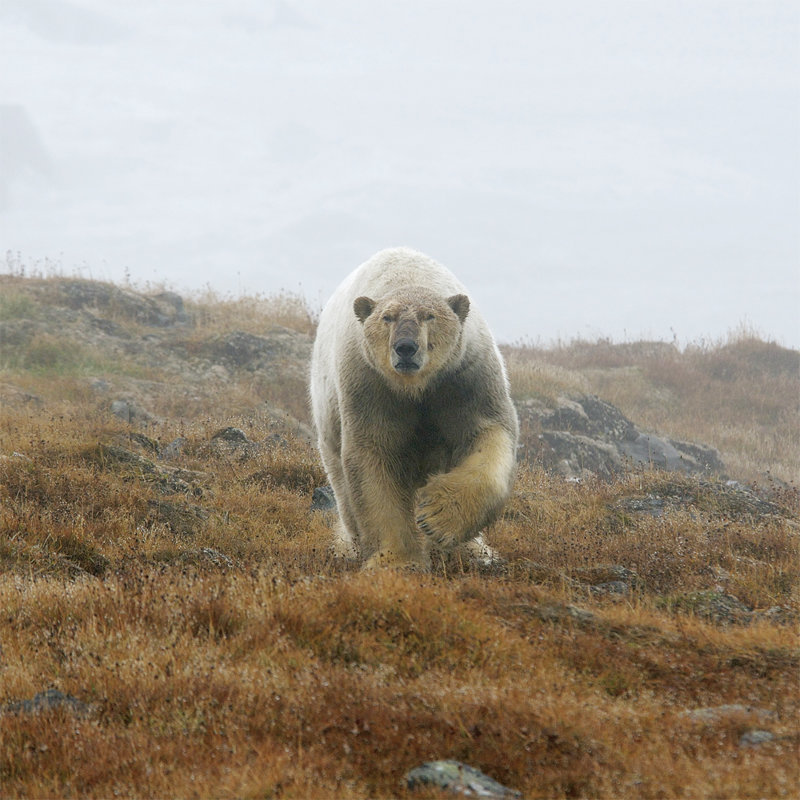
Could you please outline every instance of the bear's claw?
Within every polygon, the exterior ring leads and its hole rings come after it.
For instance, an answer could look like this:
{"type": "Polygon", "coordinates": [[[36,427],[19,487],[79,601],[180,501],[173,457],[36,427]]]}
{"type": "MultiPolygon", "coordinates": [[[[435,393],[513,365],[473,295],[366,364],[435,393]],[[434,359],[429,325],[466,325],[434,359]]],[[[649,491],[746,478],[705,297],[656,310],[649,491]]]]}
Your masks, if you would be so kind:
{"type": "Polygon", "coordinates": [[[446,549],[450,548],[456,544],[456,540],[452,533],[447,533],[437,529],[433,523],[428,518],[428,514],[422,513],[417,516],[416,521],[418,526],[426,536],[436,544],[446,549]]]}
{"type": "Polygon", "coordinates": [[[416,522],[420,529],[428,536],[433,538],[437,536],[437,532],[428,524],[424,515],[421,515],[416,518],[416,522]]]}
{"type": "Polygon", "coordinates": [[[445,549],[451,549],[462,541],[464,524],[461,508],[457,498],[453,496],[454,492],[444,476],[437,476],[418,492],[416,507],[416,524],[430,541],[445,549]]]}

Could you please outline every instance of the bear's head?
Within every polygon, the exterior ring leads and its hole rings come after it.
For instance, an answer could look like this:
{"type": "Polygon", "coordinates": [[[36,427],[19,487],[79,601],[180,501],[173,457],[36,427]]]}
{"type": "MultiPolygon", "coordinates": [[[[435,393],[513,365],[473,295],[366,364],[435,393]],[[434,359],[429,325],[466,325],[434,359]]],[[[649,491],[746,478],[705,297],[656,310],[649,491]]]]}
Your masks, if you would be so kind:
{"type": "Polygon", "coordinates": [[[374,368],[378,370],[393,388],[413,394],[421,392],[434,376],[453,361],[462,344],[462,327],[469,311],[470,304],[467,295],[459,294],[446,298],[421,287],[408,287],[405,291],[393,293],[378,300],[363,296],[356,298],[353,308],[356,316],[363,326],[365,355],[374,368]]]}

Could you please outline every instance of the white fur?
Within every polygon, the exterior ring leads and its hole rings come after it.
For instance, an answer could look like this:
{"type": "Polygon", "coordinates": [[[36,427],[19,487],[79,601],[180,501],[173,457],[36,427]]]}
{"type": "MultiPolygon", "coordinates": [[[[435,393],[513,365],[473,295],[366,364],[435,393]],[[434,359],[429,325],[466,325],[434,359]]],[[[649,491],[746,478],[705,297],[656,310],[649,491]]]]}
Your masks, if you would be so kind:
{"type": "MultiPolygon", "coordinates": [[[[425,567],[429,563],[422,529],[440,546],[453,547],[480,536],[479,521],[493,517],[508,495],[515,470],[517,421],[509,396],[504,364],[486,323],[472,302],[462,326],[446,304],[448,298],[468,291],[449,270],[423,254],[405,247],[381,251],[351,273],[336,290],[321,314],[312,356],[310,388],[312,409],[322,458],[335,492],[341,518],[338,547],[341,554],[366,556],[370,563],[409,564],[425,567]],[[432,361],[430,377],[420,378],[416,393],[398,388],[401,382],[366,353],[365,324],[357,318],[353,304],[359,296],[389,302],[408,287],[419,287],[436,296],[459,339],[447,337],[454,347],[437,349],[439,361],[432,361]],[[409,438],[420,418],[420,403],[429,403],[433,392],[437,411],[433,417],[436,429],[445,431],[454,452],[464,453],[459,463],[416,478],[394,461],[407,451],[409,438]],[[463,409],[463,416],[446,407],[450,396],[435,398],[436,385],[429,389],[427,381],[452,373],[450,392],[458,385],[459,366],[468,353],[473,406],[463,409]],[[465,452],[473,441],[475,451],[465,452]]],[[[486,546],[480,538],[471,549],[477,552],[486,546]]]]}

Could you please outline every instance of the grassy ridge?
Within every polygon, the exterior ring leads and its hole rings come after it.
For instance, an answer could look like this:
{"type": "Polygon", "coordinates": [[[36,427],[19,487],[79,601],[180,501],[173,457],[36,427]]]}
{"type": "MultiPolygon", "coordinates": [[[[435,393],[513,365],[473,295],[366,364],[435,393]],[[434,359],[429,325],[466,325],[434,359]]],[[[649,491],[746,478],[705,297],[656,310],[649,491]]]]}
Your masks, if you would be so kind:
{"type": "Polygon", "coordinates": [[[681,351],[670,344],[647,342],[616,344],[609,341],[586,342],[580,341],[545,348],[529,346],[508,347],[504,349],[520,392],[561,392],[565,390],[591,391],[616,406],[640,427],[681,439],[708,443],[720,450],[723,461],[739,479],[763,480],[767,472],[785,481],[800,482],[800,353],[761,339],[757,334],[743,327],[719,342],[692,344],[681,351]]]}
{"type": "MultiPolygon", "coordinates": [[[[790,797],[798,782],[798,544],[800,513],[796,491],[779,483],[753,494],[709,480],[635,471],[614,482],[572,483],[523,465],[509,509],[487,534],[508,562],[495,570],[436,556],[431,575],[362,572],[329,556],[329,519],[310,510],[311,490],[325,480],[314,450],[300,435],[278,434],[263,403],[287,405],[302,421],[306,400],[300,383],[275,386],[242,369],[223,382],[184,380],[166,358],[149,364],[146,351],[109,354],[61,335],[50,347],[83,348],[72,361],[42,357],[33,337],[2,345],[0,436],[0,792],[1,796],[404,797],[403,773],[426,760],[457,757],[531,797],[790,797]],[[95,379],[152,388],[154,420],[130,426],[108,413],[109,397],[88,387],[95,379]],[[32,713],[15,712],[10,705],[52,686],[81,702],[32,713]],[[216,444],[213,433],[233,424],[262,447],[236,449],[216,444]],[[733,704],[754,708],[703,721],[685,712],[733,704]],[[774,738],[756,748],[741,745],[743,733],[767,728],[774,738]],[[180,438],[182,447],[166,457],[164,447],[180,438]]],[[[728,463],[789,480],[797,473],[798,452],[784,429],[797,413],[790,351],[741,337],[728,343],[682,352],[603,344],[508,351],[515,394],[546,397],[570,388],[598,391],[642,425],[720,446],[728,463]],[[772,437],[771,456],[748,451],[748,442],[772,437]],[[726,397],[705,401],[700,386],[719,387],[726,380],[726,397]],[[745,427],[726,444],[702,433],[745,427]],[[764,375],[773,375],[768,401],[781,407],[765,412],[764,375]]],[[[164,332],[119,311],[98,310],[133,336],[159,336],[185,360],[231,328],[256,333],[277,324],[309,335],[314,320],[297,297],[227,301],[208,296],[186,305],[196,324],[164,332]]],[[[53,314],[54,284],[17,279],[0,312],[17,326],[53,314]]]]}

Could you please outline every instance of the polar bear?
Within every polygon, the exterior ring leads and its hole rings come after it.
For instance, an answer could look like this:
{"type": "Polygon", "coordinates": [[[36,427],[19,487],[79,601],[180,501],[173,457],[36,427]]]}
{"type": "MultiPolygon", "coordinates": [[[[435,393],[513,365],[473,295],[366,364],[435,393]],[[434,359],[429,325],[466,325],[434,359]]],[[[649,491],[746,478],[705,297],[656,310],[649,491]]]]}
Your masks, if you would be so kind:
{"type": "Polygon", "coordinates": [[[366,568],[384,565],[427,569],[429,543],[448,550],[465,543],[474,553],[490,554],[479,532],[496,517],[510,494],[515,473],[518,426],[503,360],[486,323],[453,273],[432,259],[407,247],[381,251],[348,275],[321,312],[312,355],[310,393],[319,450],[339,507],[338,553],[365,559],[366,568]]]}

